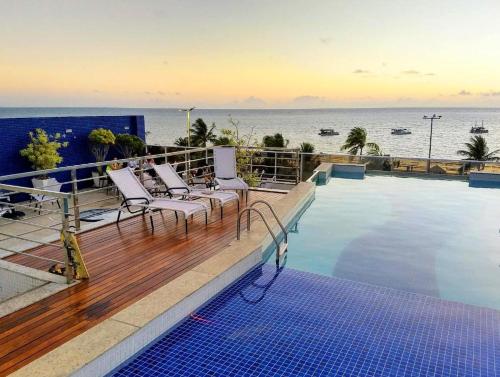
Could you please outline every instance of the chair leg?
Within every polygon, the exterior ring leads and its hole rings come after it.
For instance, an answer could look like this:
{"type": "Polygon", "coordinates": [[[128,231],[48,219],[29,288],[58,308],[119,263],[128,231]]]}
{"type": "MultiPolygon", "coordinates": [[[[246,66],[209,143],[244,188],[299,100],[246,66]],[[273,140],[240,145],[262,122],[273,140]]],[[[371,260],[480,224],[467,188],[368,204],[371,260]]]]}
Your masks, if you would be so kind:
{"type": "Polygon", "coordinates": [[[59,199],[57,199],[56,202],[58,206],[59,209],[61,209],[61,205],[60,204],[59,199]]]}
{"type": "Polygon", "coordinates": [[[240,209],[240,202],[238,197],[237,204],[237,209],[239,215],[240,209]]]}
{"type": "Polygon", "coordinates": [[[116,223],[118,224],[120,220],[121,213],[121,211],[122,213],[121,208],[118,212],[116,223]]]}
{"type": "Polygon", "coordinates": [[[213,203],[212,199],[209,199],[211,207],[212,211],[213,209],[213,203]]]}
{"type": "Polygon", "coordinates": [[[185,233],[187,236],[188,232],[188,221],[186,216],[185,218],[185,233]]]}
{"type": "Polygon", "coordinates": [[[205,225],[208,225],[208,213],[209,212],[205,211],[205,225]]]}
{"type": "Polygon", "coordinates": [[[220,211],[221,221],[223,218],[223,206],[221,203],[220,207],[220,211]]]}
{"type": "Polygon", "coordinates": [[[153,216],[152,211],[150,214],[150,220],[152,231],[152,233],[154,233],[154,229],[153,216]]]}
{"type": "Polygon", "coordinates": [[[178,221],[178,216],[177,211],[174,211],[176,220],[176,224],[178,221]]]}

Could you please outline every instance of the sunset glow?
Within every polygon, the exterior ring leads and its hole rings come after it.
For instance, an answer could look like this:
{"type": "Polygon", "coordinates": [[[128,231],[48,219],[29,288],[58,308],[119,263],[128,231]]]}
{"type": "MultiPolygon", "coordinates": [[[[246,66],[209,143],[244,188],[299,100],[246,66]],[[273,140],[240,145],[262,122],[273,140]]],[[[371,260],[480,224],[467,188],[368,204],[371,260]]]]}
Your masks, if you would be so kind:
{"type": "Polygon", "coordinates": [[[500,2],[494,1],[474,2],[455,0],[409,2],[404,0],[306,1],[141,1],[116,0],[98,1],[12,1],[2,0],[0,4],[2,41],[0,47],[0,106],[127,106],[172,107],[194,104],[201,107],[285,108],[408,106],[500,106],[500,25],[500,2]]]}

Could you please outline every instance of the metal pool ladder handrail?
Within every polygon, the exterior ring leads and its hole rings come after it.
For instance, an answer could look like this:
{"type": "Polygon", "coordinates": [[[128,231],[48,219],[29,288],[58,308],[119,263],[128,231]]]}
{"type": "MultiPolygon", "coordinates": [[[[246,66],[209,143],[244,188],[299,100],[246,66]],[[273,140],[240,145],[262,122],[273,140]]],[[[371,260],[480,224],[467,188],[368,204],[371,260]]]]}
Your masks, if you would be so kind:
{"type": "Polygon", "coordinates": [[[271,210],[275,218],[280,226],[284,231],[285,239],[285,243],[283,244],[283,248],[280,247],[280,243],[275,235],[266,219],[261,211],[253,207],[253,205],[260,201],[256,201],[249,206],[240,211],[238,216],[237,223],[237,240],[240,240],[241,230],[241,219],[245,212],[248,214],[247,221],[247,231],[251,230],[250,229],[250,212],[252,211],[256,212],[260,216],[264,223],[267,229],[271,235],[276,246],[276,262],[279,266],[280,256],[287,251],[288,244],[287,243],[287,233],[284,227],[278,218],[273,208],[267,202],[263,201],[271,210]]]}
{"type": "MultiPolygon", "coordinates": [[[[273,215],[276,221],[280,227],[284,235],[284,239],[286,244],[288,243],[288,233],[286,229],[280,220],[271,204],[268,202],[264,200],[257,200],[252,203],[251,202],[250,208],[252,208],[257,204],[264,204],[269,208],[273,215]]],[[[247,223],[247,229],[250,230],[250,212],[248,212],[247,223]]]]}

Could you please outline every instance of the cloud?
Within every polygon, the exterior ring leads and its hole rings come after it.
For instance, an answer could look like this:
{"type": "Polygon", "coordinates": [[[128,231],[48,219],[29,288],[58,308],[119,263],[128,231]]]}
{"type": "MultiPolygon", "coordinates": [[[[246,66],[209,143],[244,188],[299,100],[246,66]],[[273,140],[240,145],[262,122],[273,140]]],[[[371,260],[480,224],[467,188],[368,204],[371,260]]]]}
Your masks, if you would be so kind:
{"type": "Polygon", "coordinates": [[[170,63],[166,60],[165,60],[161,63],[164,65],[168,65],[170,63]]]}
{"type": "Polygon", "coordinates": [[[102,94],[104,92],[98,89],[94,89],[93,92],[94,93],[98,94],[102,94]]]}
{"type": "Polygon", "coordinates": [[[166,95],[165,92],[161,91],[157,91],[157,94],[161,96],[165,96],[166,95]]]}
{"type": "Polygon", "coordinates": [[[473,94],[469,91],[465,90],[462,90],[456,95],[461,96],[469,96],[473,94]]]}
{"type": "Polygon", "coordinates": [[[261,107],[266,105],[266,102],[262,99],[254,96],[250,96],[243,100],[242,103],[243,105],[253,107],[261,107]]]}
{"type": "Polygon", "coordinates": [[[355,74],[369,74],[372,73],[368,70],[361,69],[357,69],[352,72],[355,74]]]}
{"type": "Polygon", "coordinates": [[[402,71],[402,74],[409,75],[420,75],[420,72],[416,70],[411,69],[409,70],[402,71]]]}
{"type": "Polygon", "coordinates": [[[312,108],[331,107],[332,105],[327,98],[318,96],[308,95],[302,95],[304,96],[299,96],[292,99],[291,104],[294,106],[305,108],[312,108]]]}
{"type": "Polygon", "coordinates": [[[250,96],[242,100],[238,100],[220,104],[221,105],[217,107],[224,108],[245,108],[250,109],[261,108],[265,108],[269,105],[264,100],[255,96],[250,96]]]}
{"type": "Polygon", "coordinates": [[[328,45],[332,42],[332,38],[328,37],[322,37],[318,40],[320,40],[320,42],[326,45],[328,45]]]}
{"type": "Polygon", "coordinates": [[[182,94],[180,92],[176,92],[174,93],[176,96],[180,96],[182,94]]]}
{"type": "Polygon", "coordinates": [[[500,91],[491,91],[487,92],[483,92],[479,94],[482,96],[488,97],[492,96],[494,97],[496,96],[500,96],[500,91]]]}
{"type": "Polygon", "coordinates": [[[431,72],[427,73],[425,73],[424,76],[436,76],[436,74],[431,72]]]}

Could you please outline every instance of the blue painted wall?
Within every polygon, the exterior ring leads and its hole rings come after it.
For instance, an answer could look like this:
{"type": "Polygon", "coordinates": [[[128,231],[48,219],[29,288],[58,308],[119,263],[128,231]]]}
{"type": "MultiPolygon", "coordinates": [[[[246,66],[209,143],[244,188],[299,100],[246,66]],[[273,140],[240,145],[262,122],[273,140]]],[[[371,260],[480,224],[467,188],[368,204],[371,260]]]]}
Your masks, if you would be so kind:
{"type": "MultiPolygon", "coordinates": [[[[49,134],[61,133],[61,141],[67,141],[69,146],[60,150],[63,161],[60,166],[74,165],[92,162],[96,162],[89,149],[88,138],[90,131],[96,128],[106,128],[112,130],[115,134],[122,133],[127,133],[135,135],[145,140],[145,129],[144,116],[84,116],[80,117],[51,117],[29,118],[10,118],[0,119],[0,133],[1,137],[0,154],[0,175],[13,174],[32,170],[26,159],[20,156],[19,152],[29,142],[28,133],[38,128],[42,128],[49,134]]],[[[8,183],[31,187],[31,181],[27,179],[21,179],[8,183]]],[[[54,177],[61,181],[69,181],[69,173],[62,173],[54,177]]],[[[108,158],[112,158],[117,153],[111,148],[108,158]]],[[[62,190],[66,191],[71,188],[67,185],[62,190]]],[[[90,171],[83,175],[90,175],[90,171]]]]}

